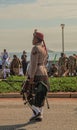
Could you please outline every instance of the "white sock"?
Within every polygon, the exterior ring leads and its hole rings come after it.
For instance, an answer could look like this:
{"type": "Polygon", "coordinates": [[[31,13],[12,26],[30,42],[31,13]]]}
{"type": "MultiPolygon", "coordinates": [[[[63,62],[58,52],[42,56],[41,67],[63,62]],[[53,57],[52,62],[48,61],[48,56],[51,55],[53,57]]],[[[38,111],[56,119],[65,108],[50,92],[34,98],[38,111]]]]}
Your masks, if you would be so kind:
{"type": "Polygon", "coordinates": [[[38,108],[40,109],[41,115],[40,117],[43,118],[43,107],[38,108]]]}
{"type": "Polygon", "coordinates": [[[39,107],[37,107],[33,105],[32,104],[32,108],[36,113],[37,115],[40,111],[39,107]]]}

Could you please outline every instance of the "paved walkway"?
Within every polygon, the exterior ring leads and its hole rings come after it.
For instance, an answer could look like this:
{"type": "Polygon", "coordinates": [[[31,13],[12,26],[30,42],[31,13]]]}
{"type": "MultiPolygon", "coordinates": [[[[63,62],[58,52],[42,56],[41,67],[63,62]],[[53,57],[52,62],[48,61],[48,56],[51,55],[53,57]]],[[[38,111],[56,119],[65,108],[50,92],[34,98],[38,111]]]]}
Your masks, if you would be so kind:
{"type": "Polygon", "coordinates": [[[23,103],[23,100],[20,98],[7,98],[9,99],[4,98],[0,98],[0,130],[77,130],[77,98],[52,98],[48,99],[50,105],[50,109],[47,109],[47,106],[45,102],[44,113],[44,118],[42,122],[29,122],[29,118],[31,117],[31,111],[28,105],[25,106],[23,103]]]}

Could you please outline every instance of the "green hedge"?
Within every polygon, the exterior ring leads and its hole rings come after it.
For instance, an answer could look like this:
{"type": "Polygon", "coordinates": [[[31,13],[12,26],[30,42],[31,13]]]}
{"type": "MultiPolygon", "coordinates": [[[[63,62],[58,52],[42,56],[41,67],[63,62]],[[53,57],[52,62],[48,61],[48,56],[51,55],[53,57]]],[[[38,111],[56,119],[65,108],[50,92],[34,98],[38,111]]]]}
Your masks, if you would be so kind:
{"type": "Polygon", "coordinates": [[[76,92],[77,90],[77,77],[59,77],[61,78],[57,77],[58,78],[52,77],[54,78],[49,78],[50,86],[50,91],[55,92],[61,91],[62,92],[76,92]]]}
{"type": "Polygon", "coordinates": [[[26,80],[26,77],[22,76],[11,76],[6,79],[8,80],[4,80],[0,81],[0,93],[4,93],[13,92],[20,92],[21,88],[21,86],[24,80],[26,80]]]}
{"type": "MultiPolygon", "coordinates": [[[[57,91],[66,92],[77,92],[77,77],[60,77],[54,78],[56,77],[50,77],[49,79],[50,87],[50,91],[53,92],[59,92],[57,91]]],[[[6,79],[8,80],[4,80],[0,81],[0,93],[15,92],[20,92],[21,88],[21,86],[24,80],[26,80],[26,77],[22,76],[11,76],[6,79]]]]}

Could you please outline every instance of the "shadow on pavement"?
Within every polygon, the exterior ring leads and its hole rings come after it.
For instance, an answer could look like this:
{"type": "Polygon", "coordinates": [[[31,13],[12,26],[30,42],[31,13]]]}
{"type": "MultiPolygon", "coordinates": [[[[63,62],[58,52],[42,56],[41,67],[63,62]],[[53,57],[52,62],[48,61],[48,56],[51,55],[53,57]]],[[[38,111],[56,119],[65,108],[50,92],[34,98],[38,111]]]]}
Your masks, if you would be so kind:
{"type": "Polygon", "coordinates": [[[77,108],[73,109],[76,111],[77,111],[77,108]]]}
{"type": "Polygon", "coordinates": [[[30,122],[29,120],[29,122],[22,124],[9,125],[0,126],[0,130],[26,130],[25,128],[21,128],[26,126],[29,125],[36,123],[35,121],[30,122]]]}

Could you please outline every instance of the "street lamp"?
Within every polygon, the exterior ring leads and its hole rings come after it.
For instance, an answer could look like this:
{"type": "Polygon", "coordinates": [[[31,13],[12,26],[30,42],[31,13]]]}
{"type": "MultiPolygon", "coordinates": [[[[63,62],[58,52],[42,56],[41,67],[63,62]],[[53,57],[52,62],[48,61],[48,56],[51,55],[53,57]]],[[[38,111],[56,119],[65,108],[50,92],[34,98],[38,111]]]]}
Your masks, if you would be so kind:
{"type": "Polygon", "coordinates": [[[61,24],[62,32],[62,51],[64,54],[64,28],[65,24],[61,24]]]}

